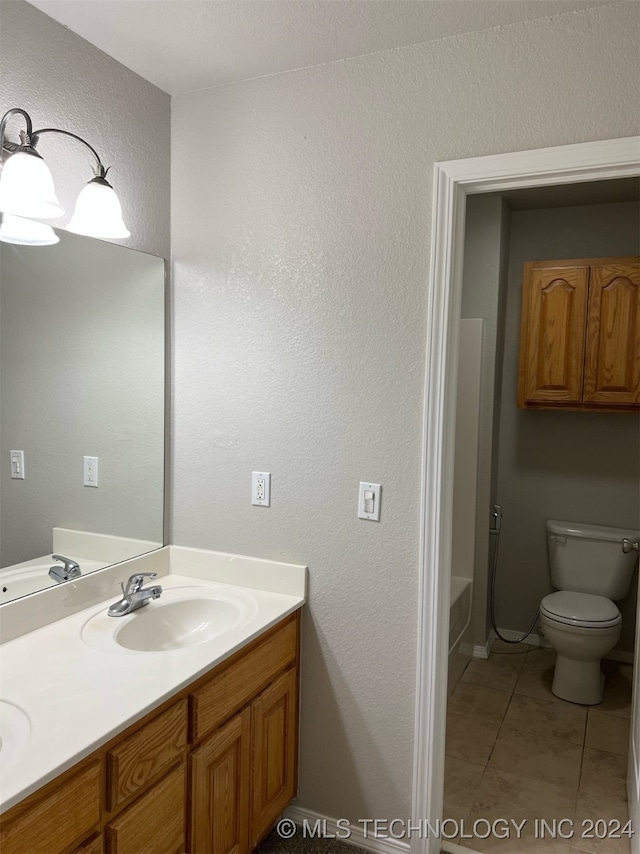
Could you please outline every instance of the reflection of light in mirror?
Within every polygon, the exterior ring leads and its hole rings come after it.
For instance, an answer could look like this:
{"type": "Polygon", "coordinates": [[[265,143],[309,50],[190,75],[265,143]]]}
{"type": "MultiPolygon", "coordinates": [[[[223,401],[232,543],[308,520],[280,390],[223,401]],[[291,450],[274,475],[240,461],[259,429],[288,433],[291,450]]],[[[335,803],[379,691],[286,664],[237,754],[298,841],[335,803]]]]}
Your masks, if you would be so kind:
{"type": "Polygon", "coordinates": [[[0,210],[14,215],[47,219],[59,217],[65,212],[55,194],[52,175],[43,159],[34,151],[20,150],[8,157],[3,167],[0,182],[0,210]]]}
{"type": "Polygon", "coordinates": [[[51,226],[6,213],[2,217],[2,222],[0,226],[0,241],[13,244],[33,246],[44,246],[57,244],[60,239],[51,226]]]}

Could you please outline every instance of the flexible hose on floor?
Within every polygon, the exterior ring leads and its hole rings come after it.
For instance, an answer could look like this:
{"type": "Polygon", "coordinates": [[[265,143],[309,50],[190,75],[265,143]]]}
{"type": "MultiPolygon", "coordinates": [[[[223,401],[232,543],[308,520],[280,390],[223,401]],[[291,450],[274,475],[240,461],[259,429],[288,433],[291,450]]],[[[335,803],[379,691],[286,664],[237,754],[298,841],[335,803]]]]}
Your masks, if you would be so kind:
{"type": "Polygon", "coordinates": [[[490,616],[492,627],[498,638],[504,642],[510,644],[517,644],[523,642],[532,632],[536,625],[540,611],[537,611],[527,631],[518,638],[514,640],[508,639],[501,634],[496,625],[495,608],[495,594],[500,532],[500,527],[496,528],[490,528],[490,534],[495,535],[495,546],[492,567],[490,591],[490,616]]]}

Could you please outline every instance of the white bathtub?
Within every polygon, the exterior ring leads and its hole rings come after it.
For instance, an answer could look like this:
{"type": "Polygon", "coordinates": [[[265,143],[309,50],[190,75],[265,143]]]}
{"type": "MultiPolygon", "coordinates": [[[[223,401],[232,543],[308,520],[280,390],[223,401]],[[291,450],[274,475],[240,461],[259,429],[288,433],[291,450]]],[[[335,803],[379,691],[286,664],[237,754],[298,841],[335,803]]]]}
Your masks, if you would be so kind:
{"type": "Polygon", "coordinates": [[[449,636],[448,689],[449,695],[453,690],[472,656],[472,651],[470,623],[472,603],[472,593],[473,585],[471,580],[457,576],[451,576],[451,594],[449,636]]]}

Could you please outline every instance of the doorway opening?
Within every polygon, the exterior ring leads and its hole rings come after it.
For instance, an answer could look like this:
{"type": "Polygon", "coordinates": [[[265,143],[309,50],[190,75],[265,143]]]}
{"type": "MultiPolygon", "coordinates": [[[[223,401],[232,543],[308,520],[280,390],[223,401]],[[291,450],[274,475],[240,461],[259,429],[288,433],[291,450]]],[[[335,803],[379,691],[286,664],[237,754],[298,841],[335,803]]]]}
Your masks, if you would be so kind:
{"type": "MultiPolygon", "coordinates": [[[[462,303],[462,263],[467,196],[606,181],[640,176],[640,139],[632,138],[435,164],[434,213],[425,406],[422,546],[413,817],[434,818],[442,815],[447,701],[447,680],[453,548],[452,544],[456,407],[458,368],[459,321],[462,303]]],[[[433,833],[412,839],[413,852],[440,852],[443,838],[433,833]]],[[[633,818],[637,818],[637,804],[630,804],[633,818]]]]}
{"type": "MultiPolygon", "coordinates": [[[[562,354],[581,344],[587,315],[573,323],[577,297],[590,286],[592,308],[598,302],[611,316],[599,318],[599,340],[640,293],[640,179],[621,179],[473,196],[467,201],[458,363],[453,502],[451,610],[444,799],[447,841],[471,850],[492,851],[501,843],[533,854],[554,838],[560,846],[579,840],[588,820],[599,821],[614,850],[628,842],[627,774],[637,582],[637,552],[621,550],[624,537],[635,543],[640,535],[640,409],[626,406],[627,392],[620,390],[617,403],[593,404],[560,399],[579,396],[561,385],[571,361],[562,354]],[[568,661],[565,675],[555,659],[568,640],[578,658],[568,661]],[[602,607],[611,611],[590,636],[588,625],[602,607]],[[533,378],[528,344],[537,347],[542,335],[545,351],[537,354],[533,378]],[[541,627],[540,606],[562,611],[541,627]],[[570,629],[576,605],[585,609],[575,635],[570,629]],[[455,598],[467,579],[473,596],[455,598]],[[619,568],[624,577],[615,592],[610,584],[619,568]],[[533,323],[531,301],[545,313],[533,323]],[[598,291],[598,275],[606,268],[608,279],[598,291]],[[623,305],[611,303],[618,287],[623,305]]],[[[623,375],[632,375],[633,342],[625,339],[626,324],[615,339],[623,375]]]]}

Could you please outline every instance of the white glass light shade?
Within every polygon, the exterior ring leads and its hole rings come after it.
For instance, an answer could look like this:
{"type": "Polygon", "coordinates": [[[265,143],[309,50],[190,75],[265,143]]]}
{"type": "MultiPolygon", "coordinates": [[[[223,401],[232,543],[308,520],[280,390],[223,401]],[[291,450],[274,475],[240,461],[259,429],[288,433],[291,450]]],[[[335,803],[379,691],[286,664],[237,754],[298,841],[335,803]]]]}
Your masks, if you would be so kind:
{"type": "Polygon", "coordinates": [[[32,246],[40,246],[53,245],[59,242],[60,238],[49,225],[37,222],[10,214],[4,212],[0,226],[0,241],[14,244],[32,246]]]}
{"type": "Polygon", "coordinates": [[[7,159],[0,174],[0,211],[22,217],[40,219],[49,219],[61,216],[64,211],[55,194],[53,179],[47,165],[39,155],[18,150],[7,159]]]}
{"type": "Polygon", "coordinates": [[[97,178],[88,183],[82,190],[79,195],[76,203],[74,215],[67,227],[68,231],[87,236],[99,238],[124,238],[129,237],[130,233],[123,222],[120,202],[113,188],[103,178],[97,178]]]}

